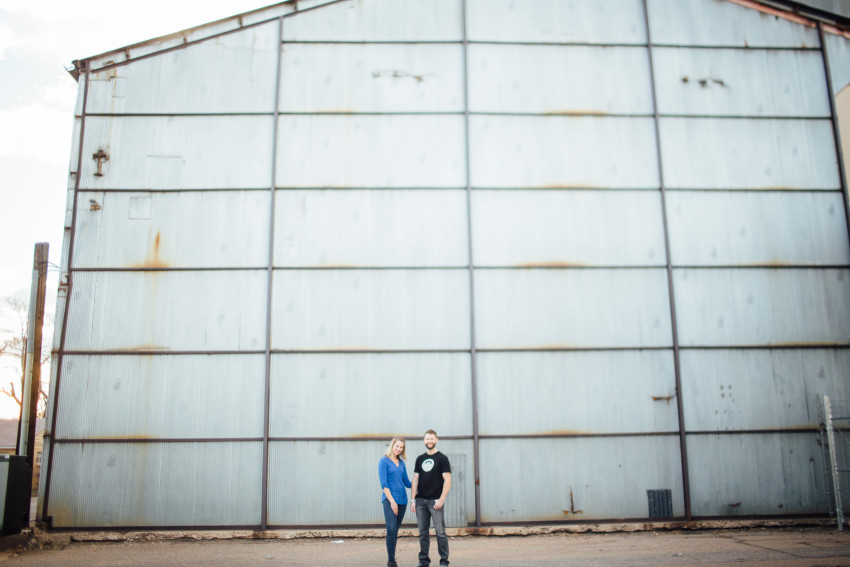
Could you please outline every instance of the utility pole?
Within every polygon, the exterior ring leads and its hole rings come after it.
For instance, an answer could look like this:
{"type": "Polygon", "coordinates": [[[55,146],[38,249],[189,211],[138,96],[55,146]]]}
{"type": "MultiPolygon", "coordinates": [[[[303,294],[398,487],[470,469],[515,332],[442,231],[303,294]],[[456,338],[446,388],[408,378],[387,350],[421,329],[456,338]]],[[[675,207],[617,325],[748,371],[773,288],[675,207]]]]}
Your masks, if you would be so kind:
{"type": "Polygon", "coordinates": [[[19,454],[26,456],[27,466],[30,472],[30,482],[27,489],[31,490],[35,450],[35,439],[37,408],[41,379],[41,353],[48,256],[49,243],[36,243],[34,257],[26,345],[26,361],[21,403],[22,411],[20,426],[19,454]]]}

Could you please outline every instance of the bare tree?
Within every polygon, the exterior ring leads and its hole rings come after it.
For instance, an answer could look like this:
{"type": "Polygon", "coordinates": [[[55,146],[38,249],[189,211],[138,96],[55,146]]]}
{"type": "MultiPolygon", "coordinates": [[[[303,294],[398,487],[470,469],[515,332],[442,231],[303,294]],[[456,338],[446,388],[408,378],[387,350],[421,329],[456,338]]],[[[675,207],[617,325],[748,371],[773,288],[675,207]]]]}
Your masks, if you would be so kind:
{"type": "MultiPolygon", "coordinates": [[[[5,337],[0,342],[0,357],[12,357],[17,359],[19,378],[0,388],[0,393],[14,399],[20,408],[22,404],[22,394],[26,360],[27,342],[27,330],[29,306],[25,301],[12,297],[6,297],[3,301],[2,310],[5,315],[16,321],[16,328],[12,330],[4,330],[5,337]]],[[[44,378],[50,375],[43,371],[39,392],[39,399],[37,407],[37,418],[45,417],[47,402],[47,394],[44,385],[49,381],[44,378]]],[[[43,335],[42,355],[40,363],[43,367],[50,362],[50,343],[52,333],[46,332],[43,335]]],[[[45,312],[45,327],[52,327],[53,317],[45,312]]]]}

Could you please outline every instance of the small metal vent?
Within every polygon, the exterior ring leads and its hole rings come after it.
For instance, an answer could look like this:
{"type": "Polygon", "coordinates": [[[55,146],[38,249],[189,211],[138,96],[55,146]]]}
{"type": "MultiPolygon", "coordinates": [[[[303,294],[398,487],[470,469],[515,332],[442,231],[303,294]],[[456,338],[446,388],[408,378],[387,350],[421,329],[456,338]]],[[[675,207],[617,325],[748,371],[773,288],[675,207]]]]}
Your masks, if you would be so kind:
{"type": "Polygon", "coordinates": [[[657,490],[647,490],[649,518],[669,518],[673,516],[672,501],[672,493],[670,489],[661,489],[657,490]]]}

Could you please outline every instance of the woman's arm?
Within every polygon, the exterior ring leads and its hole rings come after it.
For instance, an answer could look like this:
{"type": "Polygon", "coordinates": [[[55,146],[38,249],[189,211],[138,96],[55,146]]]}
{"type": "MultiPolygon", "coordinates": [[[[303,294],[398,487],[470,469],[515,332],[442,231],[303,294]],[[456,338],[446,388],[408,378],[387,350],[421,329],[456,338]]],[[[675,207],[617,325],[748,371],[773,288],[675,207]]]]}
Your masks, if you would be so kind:
{"type": "Polygon", "coordinates": [[[401,472],[402,480],[404,484],[405,487],[410,488],[412,487],[412,484],[408,476],[406,466],[402,466],[404,467],[401,467],[401,472]]]}
{"type": "Polygon", "coordinates": [[[385,457],[383,457],[379,462],[379,477],[383,492],[390,503],[392,509],[395,514],[398,514],[398,506],[391,494],[388,484],[388,465],[385,457]]]}

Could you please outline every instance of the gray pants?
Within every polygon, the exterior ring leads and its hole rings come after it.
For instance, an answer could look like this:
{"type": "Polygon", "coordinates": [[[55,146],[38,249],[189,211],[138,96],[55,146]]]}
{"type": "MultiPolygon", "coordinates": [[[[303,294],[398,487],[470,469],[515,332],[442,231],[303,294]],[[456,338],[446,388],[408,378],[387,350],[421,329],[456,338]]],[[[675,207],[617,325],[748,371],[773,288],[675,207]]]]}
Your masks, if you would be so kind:
{"type": "Polygon", "coordinates": [[[419,564],[425,566],[430,565],[429,549],[430,545],[429,529],[432,518],[436,534],[438,551],[441,565],[448,565],[449,546],[444,523],[444,507],[438,510],[434,508],[435,500],[416,498],[416,514],[419,532],[420,550],[419,557],[419,564]]]}

